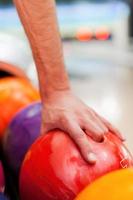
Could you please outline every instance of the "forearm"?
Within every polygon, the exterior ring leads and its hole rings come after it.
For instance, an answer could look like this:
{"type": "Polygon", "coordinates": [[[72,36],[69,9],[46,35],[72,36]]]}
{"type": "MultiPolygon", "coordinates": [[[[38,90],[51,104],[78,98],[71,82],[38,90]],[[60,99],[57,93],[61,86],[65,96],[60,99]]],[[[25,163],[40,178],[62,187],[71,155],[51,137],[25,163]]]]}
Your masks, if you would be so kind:
{"type": "Polygon", "coordinates": [[[54,91],[66,90],[70,88],[67,74],[65,70],[63,54],[61,41],[59,33],[57,19],[56,15],[55,2],[54,0],[36,0],[38,1],[32,0],[13,0],[16,6],[21,20],[29,40],[32,50],[37,69],[40,84],[41,94],[43,99],[48,98],[49,95],[54,91]]]}

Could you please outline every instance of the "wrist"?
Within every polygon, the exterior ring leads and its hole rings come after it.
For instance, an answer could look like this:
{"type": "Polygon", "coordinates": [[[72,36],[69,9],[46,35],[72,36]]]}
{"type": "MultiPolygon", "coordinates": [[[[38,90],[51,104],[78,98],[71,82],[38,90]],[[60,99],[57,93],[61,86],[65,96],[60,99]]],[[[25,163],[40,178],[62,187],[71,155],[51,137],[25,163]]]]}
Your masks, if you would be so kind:
{"type": "Polygon", "coordinates": [[[49,101],[54,98],[57,98],[65,94],[70,94],[71,93],[71,89],[70,85],[65,85],[67,86],[62,87],[64,86],[57,88],[50,88],[45,90],[45,87],[44,89],[41,93],[42,101],[46,102],[49,101]]]}

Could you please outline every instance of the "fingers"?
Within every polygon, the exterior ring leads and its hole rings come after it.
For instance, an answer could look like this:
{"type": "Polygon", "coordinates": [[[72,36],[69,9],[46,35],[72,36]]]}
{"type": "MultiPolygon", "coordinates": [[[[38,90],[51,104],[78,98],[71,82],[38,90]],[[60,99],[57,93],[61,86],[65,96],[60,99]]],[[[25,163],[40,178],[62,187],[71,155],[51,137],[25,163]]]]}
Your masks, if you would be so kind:
{"type": "Polygon", "coordinates": [[[83,128],[86,134],[90,136],[93,140],[97,142],[101,142],[104,138],[104,134],[106,134],[102,131],[100,130],[99,132],[99,128],[96,127],[94,122],[86,123],[88,122],[85,123],[83,128]],[[95,130],[94,128],[95,126],[95,130]]]}
{"type": "Polygon", "coordinates": [[[108,132],[108,128],[102,121],[99,117],[95,116],[94,121],[101,129],[101,133],[105,134],[106,133],[108,132]]]}
{"type": "Polygon", "coordinates": [[[91,109],[88,110],[88,116],[90,117],[86,117],[86,120],[89,120],[88,123],[93,123],[93,127],[95,128],[95,132],[104,134],[108,132],[108,128],[103,122],[99,116],[97,115],[96,114],[92,109],[91,109]]]}
{"type": "Polygon", "coordinates": [[[105,125],[107,127],[109,131],[116,135],[121,139],[119,140],[125,141],[125,139],[118,129],[113,126],[112,124],[108,122],[109,121],[103,118],[103,117],[98,115],[94,110],[90,109],[91,111],[92,112],[93,112],[95,116],[99,118],[105,125]]]}
{"type": "Polygon", "coordinates": [[[87,136],[84,132],[78,125],[73,123],[72,125],[72,123],[68,125],[70,126],[66,128],[68,129],[67,130],[71,138],[73,139],[80,149],[81,153],[85,160],[91,164],[94,164],[96,161],[96,157],[92,150],[87,136]]]}
{"type": "Polygon", "coordinates": [[[107,125],[105,126],[108,126],[109,130],[114,134],[118,136],[122,141],[125,141],[125,139],[118,129],[112,126],[113,125],[106,120],[107,119],[102,118],[103,122],[107,125]]]}
{"type": "MultiPolygon", "coordinates": [[[[108,132],[108,128],[107,127],[102,121],[102,120],[93,113],[91,111],[91,117],[86,116],[86,117],[83,122],[82,125],[83,130],[85,130],[86,134],[93,138],[96,142],[100,142],[104,139],[104,135],[108,132]]],[[[90,116],[90,113],[87,114],[90,116]]]]}

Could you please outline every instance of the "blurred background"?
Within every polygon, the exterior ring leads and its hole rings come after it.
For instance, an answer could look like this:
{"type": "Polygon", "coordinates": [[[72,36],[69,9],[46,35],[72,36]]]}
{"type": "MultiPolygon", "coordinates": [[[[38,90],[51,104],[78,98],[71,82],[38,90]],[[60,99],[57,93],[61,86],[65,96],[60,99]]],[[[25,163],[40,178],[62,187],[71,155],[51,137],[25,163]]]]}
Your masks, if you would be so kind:
{"type": "MultiPolygon", "coordinates": [[[[118,1],[114,0],[57,0],[57,12],[63,44],[65,61],[70,77],[73,89],[78,96],[87,104],[95,109],[100,114],[112,122],[117,128],[121,130],[127,139],[127,142],[133,153],[133,144],[132,146],[133,138],[133,44],[132,40],[133,34],[133,0],[118,1]]],[[[12,1],[8,0],[0,0],[0,60],[19,66],[25,70],[35,85],[38,85],[36,72],[30,49],[22,27],[15,9],[12,4],[12,1]]]]}

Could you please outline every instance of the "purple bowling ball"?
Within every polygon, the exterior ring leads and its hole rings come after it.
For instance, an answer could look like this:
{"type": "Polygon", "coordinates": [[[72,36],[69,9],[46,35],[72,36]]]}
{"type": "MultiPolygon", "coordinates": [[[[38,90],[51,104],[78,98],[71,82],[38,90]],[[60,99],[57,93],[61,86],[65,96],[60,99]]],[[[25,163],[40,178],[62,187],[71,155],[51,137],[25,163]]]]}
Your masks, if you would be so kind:
{"type": "Polygon", "coordinates": [[[42,107],[40,102],[39,102],[32,104],[24,109],[17,113],[10,123],[7,130],[6,131],[3,141],[3,151],[6,161],[8,165],[15,174],[16,175],[18,175],[19,171],[25,155],[30,146],[32,145],[39,136],[40,135],[41,119],[41,109],[42,107]]]}

